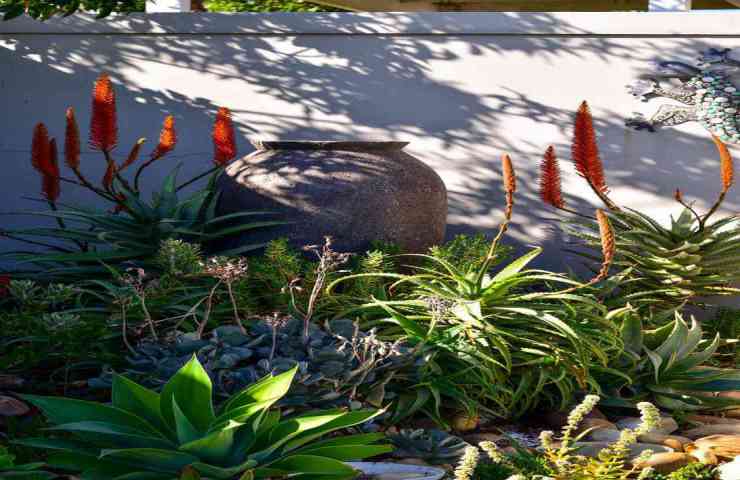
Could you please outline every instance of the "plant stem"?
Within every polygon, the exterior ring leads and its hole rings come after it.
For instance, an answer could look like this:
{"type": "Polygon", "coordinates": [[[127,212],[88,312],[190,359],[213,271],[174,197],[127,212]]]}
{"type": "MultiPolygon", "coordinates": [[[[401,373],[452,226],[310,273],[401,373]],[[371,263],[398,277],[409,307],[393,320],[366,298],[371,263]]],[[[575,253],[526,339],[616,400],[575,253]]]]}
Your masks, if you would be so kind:
{"type": "Polygon", "coordinates": [[[176,188],[176,191],[179,191],[184,188],[196,182],[201,179],[206,177],[224,167],[221,166],[216,166],[194,177],[176,188]]]}
{"type": "Polygon", "coordinates": [[[227,290],[229,295],[233,310],[235,320],[240,329],[241,333],[246,334],[246,330],[242,323],[240,318],[238,312],[237,304],[233,293],[232,286],[231,282],[226,282],[227,290]]]}

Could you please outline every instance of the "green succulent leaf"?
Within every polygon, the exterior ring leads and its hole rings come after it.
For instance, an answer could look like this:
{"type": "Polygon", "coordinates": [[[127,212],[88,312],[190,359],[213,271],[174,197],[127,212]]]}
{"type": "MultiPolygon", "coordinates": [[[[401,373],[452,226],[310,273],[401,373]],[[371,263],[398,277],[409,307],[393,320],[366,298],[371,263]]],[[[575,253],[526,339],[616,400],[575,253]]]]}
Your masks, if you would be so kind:
{"type": "Polygon", "coordinates": [[[200,432],[205,433],[215,418],[212,400],[212,383],[207,373],[203,368],[194,354],[192,359],[179,370],[165,385],[160,396],[160,408],[163,416],[168,425],[175,432],[177,428],[173,405],[175,401],[180,405],[185,415],[192,425],[200,432]]]}

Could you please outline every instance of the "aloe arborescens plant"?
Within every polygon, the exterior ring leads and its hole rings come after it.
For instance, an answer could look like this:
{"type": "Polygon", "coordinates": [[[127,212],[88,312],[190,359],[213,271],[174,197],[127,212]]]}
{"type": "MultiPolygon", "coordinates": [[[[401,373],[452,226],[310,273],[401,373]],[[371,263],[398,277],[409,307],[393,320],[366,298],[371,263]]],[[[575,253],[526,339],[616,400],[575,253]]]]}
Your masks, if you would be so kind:
{"type": "MultiPolygon", "coordinates": [[[[712,220],[733,185],[733,162],[728,149],[718,138],[714,139],[720,154],[721,187],[718,199],[703,216],[690,204],[685,201],[679,189],[673,198],[684,208],[678,219],[672,219],[670,227],[666,227],[644,213],[618,205],[610,198],[593,129],[592,118],[585,101],[577,112],[572,150],[573,161],[576,169],[605,206],[614,233],[617,253],[613,261],[630,280],[622,284],[622,298],[634,304],[655,303],[670,307],[689,302],[699,302],[701,297],[716,295],[738,295],[740,289],[733,287],[733,283],[740,279],[740,218],[736,215],[712,220]]],[[[540,194],[544,202],[560,210],[584,216],[566,206],[561,193],[559,170],[553,147],[547,149],[541,168],[540,194]]],[[[600,236],[596,235],[597,226],[603,223],[587,219],[575,222],[577,226],[569,229],[593,248],[600,244],[600,236]]]]}

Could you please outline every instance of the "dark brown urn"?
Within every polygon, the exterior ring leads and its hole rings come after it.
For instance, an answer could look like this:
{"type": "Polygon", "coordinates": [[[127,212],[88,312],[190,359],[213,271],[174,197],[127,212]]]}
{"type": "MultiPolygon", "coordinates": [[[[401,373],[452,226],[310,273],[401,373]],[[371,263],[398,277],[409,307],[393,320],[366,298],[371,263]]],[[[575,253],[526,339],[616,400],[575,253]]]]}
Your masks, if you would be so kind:
{"type": "Polygon", "coordinates": [[[408,143],[400,142],[326,141],[255,141],[256,152],[230,164],[219,180],[220,189],[219,214],[223,215],[246,210],[267,210],[281,213],[280,217],[293,223],[247,234],[232,240],[229,247],[260,243],[279,236],[287,236],[295,247],[322,244],[324,236],[332,236],[336,251],[363,252],[375,241],[393,242],[409,253],[421,253],[444,239],[447,210],[447,194],[443,181],[429,166],[402,150],[408,143]]]}

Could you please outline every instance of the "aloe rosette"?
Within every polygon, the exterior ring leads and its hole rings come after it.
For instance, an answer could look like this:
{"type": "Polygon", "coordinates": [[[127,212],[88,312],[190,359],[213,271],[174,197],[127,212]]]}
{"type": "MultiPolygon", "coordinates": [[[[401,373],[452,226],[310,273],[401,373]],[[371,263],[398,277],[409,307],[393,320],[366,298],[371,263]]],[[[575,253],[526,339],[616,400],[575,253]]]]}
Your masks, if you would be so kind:
{"type": "Polygon", "coordinates": [[[114,376],[111,405],[59,397],[27,396],[23,397],[42,410],[52,425],[51,431],[65,433],[64,437],[24,439],[16,443],[55,451],[48,460],[50,466],[82,472],[82,479],[93,480],[237,479],[242,480],[284,477],[338,480],[354,478],[358,472],[344,462],[362,459],[391,451],[391,446],[377,443],[385,436],[378,433],[349,435],[318,440],[331,432],[361,424],[381,413],[373,410],[331,410],[314,412],[283,419],[279,410],[270,408],[288,391],[297,369],[263,379],[231,397],[218,412],[213,407],[211,381],[197,359],[193,358],[172,377],[159,395],[121,376],[114,376]]]}

